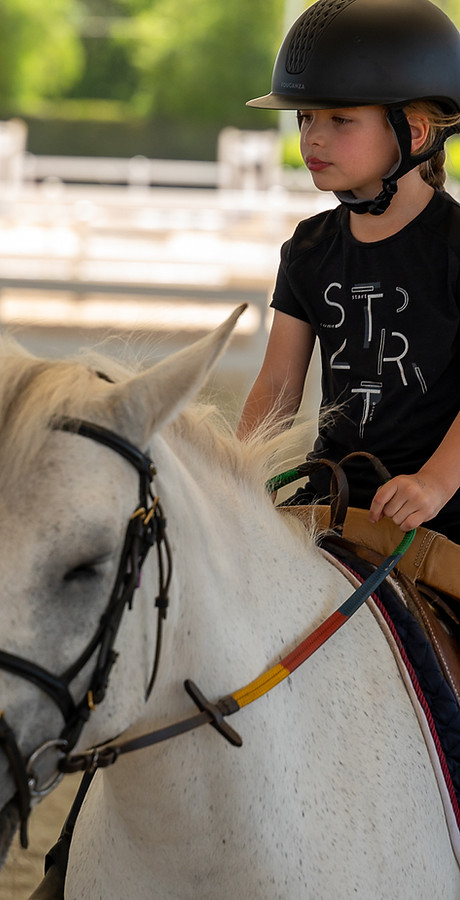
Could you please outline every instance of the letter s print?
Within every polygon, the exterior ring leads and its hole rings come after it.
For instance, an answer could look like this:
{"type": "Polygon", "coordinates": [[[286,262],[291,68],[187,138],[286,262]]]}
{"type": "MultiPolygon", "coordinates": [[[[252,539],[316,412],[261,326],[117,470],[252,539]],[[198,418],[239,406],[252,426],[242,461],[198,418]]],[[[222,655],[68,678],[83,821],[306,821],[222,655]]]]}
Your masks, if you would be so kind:
{"type": "Polygon", "coordinates": [[[345,320],[345,310],[343,306],[337,301],[329,299],[329,293],[332,288],[336,288],[341,289],[342,285],[336,282],[332,282],[327,288],[324,293],[324,299],[327,305],[331,307],[336,307],[340,312],[339,320],[336,324],[321,323],[321,327],[328,328],[332,328],[336,329],[341,327],[345,320]]]}

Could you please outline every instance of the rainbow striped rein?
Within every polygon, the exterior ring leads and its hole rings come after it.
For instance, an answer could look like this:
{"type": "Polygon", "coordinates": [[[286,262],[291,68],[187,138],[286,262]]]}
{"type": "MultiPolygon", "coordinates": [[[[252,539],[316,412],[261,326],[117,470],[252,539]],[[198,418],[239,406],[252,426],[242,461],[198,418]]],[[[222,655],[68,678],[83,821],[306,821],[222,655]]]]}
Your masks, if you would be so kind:
{"type": "Polygon", "coordinates": [[[415,531],[407,533],[393,553],[355,590],[353,594],[312,633],[278,664],[246,686],[231,695],[231,699],[238,704],[239,709],[253,702],[268,692],[276,685],[290,675],[346,623],[383,581],[396,565],[410,545],[415,535],[415,531]]]}
{"type": "Polygon", "coordinates": [[[242,738],[224,719],[263,696],[289,676],[346,623],[382,583],[397,564],[414,539],[415,530],[407,533],[395,549],[384,561],[353,593],[345,602],[291,652],[276,665],[245,686],[213,703],[208,700],[192,680],[186,680],[183,685],[198,707],[199,713],[185,720],[120,744],[110,744],[80,754],[63,756],[58,767],[62,772],[93,771],[113,764],[120,755],[156,744],[209,723],[234,746],[242,746],[242,738]]]}

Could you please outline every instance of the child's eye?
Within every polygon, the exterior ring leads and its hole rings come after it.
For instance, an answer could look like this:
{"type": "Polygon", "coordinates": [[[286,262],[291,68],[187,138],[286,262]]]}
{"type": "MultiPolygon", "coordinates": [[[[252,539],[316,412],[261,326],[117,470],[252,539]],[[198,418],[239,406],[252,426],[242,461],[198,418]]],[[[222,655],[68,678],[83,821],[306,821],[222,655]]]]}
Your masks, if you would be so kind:
{"type": "Polygon", "coordinates": [[[297,119],[299,130],[301,130],[304,123],[308,124],[311,120],[312,118],[311,114],[304,113],[300,111],[297,111],[297,119]]]}
{"type": "Polygon", "coordinates": [[[343,125],[349,124],[351,121],[351,119],[343,117],[338,116],[334,116],[333,119],[334,123],[340,126],[343,125]]]}

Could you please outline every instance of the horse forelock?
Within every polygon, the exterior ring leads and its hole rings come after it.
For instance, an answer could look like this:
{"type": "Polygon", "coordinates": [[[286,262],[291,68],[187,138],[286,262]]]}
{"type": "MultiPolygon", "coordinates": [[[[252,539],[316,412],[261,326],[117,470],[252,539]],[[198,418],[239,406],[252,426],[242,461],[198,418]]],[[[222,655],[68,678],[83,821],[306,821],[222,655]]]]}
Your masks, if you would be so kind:
{"type": "MultiPolygon", "coordinates": [[[[83,417],[94,392],[97,376],[94,368],[81,359],[57,360],[40,359],[31,355],[15,342],[8,339],[1,339],[0,345],[0,473],[2,488],[14,488],[18,477],[27,471],[41,452],[54,421],[64,415],[83,417]]],[[[106,369],[111,367],[107,362],[106,369]]]]}

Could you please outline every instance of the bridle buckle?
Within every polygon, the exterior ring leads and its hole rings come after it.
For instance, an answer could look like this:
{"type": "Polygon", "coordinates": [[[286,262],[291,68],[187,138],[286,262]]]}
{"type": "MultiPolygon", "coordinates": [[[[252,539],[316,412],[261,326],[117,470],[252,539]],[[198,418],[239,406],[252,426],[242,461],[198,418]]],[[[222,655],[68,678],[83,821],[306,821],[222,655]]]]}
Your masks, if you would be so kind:
{"type": "Polygon", "coordinates": [[[61,780],[63,776],[62,772],[58,771],[40,786],[39,776],[34,772],[34,767],[40,758],[51,751],[57,751],[58,761],[65,755],[64,751],[68,748],[68,741],[61,739],[53,739],[45,742],[30,755],[25,767],[27,775],[30,794],[31,798],[42,798],[48,795],[57,785],[61,780]]]}

